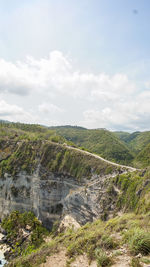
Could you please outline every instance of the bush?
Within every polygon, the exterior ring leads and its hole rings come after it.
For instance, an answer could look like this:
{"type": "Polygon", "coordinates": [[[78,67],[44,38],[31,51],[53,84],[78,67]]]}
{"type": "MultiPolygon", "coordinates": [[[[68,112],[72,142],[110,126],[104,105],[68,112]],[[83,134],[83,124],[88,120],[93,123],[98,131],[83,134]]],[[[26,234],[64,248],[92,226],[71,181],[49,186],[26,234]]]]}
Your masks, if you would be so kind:
{"type": "Polygon", "coordinates": [[[7,233],[7,237],[13,248],[11,252],[13,256],[14,253],[15,255],[16,256],[21,255],[25,255],[29,254],[36,249],[44,242],[44,238],[48,233],[48,232],[42,225],[40,221],[36,218],[32,212],[28,212],[20,213],[17,211],[13,211],[12,213],[5,218],[2,222],[2,226],[5,230],[7,233]],[[24,234],[24,231],[28,233],[28,234],[25,238],[24,234]]]}
{"type": "Polygon", "coordinates": [[[140,263],[138,258],[132,258],[131,262],[131,266],[134,267],[142,267],[142,265],[140,263]]]}
{"type": "Polygon", "coordinates": [[[112,263],[112,259],[108,256],[104,250],[98,249],[97,249],[95,253],[97,261],[97,266],[101,267],[110,266],[112,263]]]}
{"type": "Polygon", "coordinates": [[[112,249],[116,248],[118,244],[117,245],[116,241],[114,241],[112,237],[107,235],[103,235],[101,240],[101,244],[100,244],[103,248],[108,249],[112,249]]]}
{"type": "Polygon", "coordinates": [[[148,255],[150,252],[150,233],[145,231],[138,228],[134,228],[133,230],[129,230],[125,235],[129,244],[130,249],[133,254],[136,255],[139,253],[141,253],[143,255],[148,255]]]}

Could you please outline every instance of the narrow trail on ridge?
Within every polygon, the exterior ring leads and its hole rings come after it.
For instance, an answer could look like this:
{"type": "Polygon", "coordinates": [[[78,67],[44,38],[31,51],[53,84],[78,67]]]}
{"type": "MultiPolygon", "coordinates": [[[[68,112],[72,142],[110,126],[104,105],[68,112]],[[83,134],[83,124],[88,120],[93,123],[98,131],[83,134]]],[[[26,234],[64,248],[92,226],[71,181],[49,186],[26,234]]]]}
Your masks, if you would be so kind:
{"type": "Polygon", "coordinates": [[[66,145],[64,146],[71,150],[75,150],[87,155],[89,155],[98,159],[100,159],[100,160],[110,164],[114,166],[124,168],[131,172],[139,170],[139,171],[141,170],[130,166],[128,166],[119,164],[105,159],[100,156],[87,151],[82,150],[78,148],[73,147],[66,145]]]}

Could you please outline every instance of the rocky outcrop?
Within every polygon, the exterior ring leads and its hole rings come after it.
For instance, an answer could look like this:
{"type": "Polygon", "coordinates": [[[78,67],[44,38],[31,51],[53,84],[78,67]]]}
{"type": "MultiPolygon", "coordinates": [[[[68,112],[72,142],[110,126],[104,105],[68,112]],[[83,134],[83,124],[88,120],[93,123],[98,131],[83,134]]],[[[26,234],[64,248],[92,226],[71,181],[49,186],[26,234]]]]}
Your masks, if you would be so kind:
{"type": "Polygon", "coordinates": [[[119,173],[124,172],[126,168],[120,168],[117,166],[111,165],[107,162],[102,162],[100,159],[92,157],[92,155],[86,155],[81,151],[75,151],[61,145],[50,143],[43,143],[33,142],[31,143],[27,142],[23,143],[16,144],[16,150],[11,154],[9,159],[2,161],[0,167],[0,171],[1,175],[0,180],[0,217],[2,218],[13,210],[24,211],[33,211],[35,214],[43,223],[47,228],[51,229],[53,222],[59,220],[65,216],[68,215],[72,216],[79,224],[84,224],[88,221],[92,221],[96,218],[103,216],[104,220],[114,212],[118,192],[114,189],[109,190],[111,179],[119,173]]]}

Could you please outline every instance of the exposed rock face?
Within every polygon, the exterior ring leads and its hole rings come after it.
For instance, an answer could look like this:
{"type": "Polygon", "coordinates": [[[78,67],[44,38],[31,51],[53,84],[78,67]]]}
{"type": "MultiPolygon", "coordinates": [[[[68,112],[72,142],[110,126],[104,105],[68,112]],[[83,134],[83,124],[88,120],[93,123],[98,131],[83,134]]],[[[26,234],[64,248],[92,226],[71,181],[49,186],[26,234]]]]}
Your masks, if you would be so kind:
{"type": "Polygon", "coordinates": [[[92,221],[97,218],[102,218],[105,220],[108,216],[110,217],[113,213],[115,209],[115,206],[117,199],[118,192],[113,187],[113,191],[112,188],[110,193],[108,190],[112,176],[116,176],[116,172],[115,174],[104,176],[103,177],[94,175],[93,176],[90,182],[85,181],[85,182],[84,186],[82,186],[77,190],[75,190],[65,198],[64,203],[64,213],[73,215],[77,222],[79,222],[81,225],[86,223],[88,221],[92,221]]]}
{"type": "Polygon", "coordinates": [[[79,185],[78,181],[75,179],[66,175],[50,173],[45,176],[44,180],[40,175],[40,167],[39,165],[35,172],[31,177],[24,172],[20,172],[14,180],[9,174],[5,174],[5,179],[0,179],[0,213],[1,217],[3,217],[11,212],[11,211],[16,210],[23,211],[28,210],[26,211],[32,210],[39,219],[42,220],[45,226],[50,229],[54,221],[59,220],[63,216],[67,214],[71,214],[74,219],[80,224],[84,224],[88,221],[92,221],[96,218],[103,214],[106,209],[110,211],[110,212],[114,210],[115,200],[112,201],[111,197],[106,196],[106,179],[109,179],[109,177],[98,177],[93,176],[93,181],[89,182],[85,181],[85,184],[79,185]],[[103,201],[107,201],[107,204],[105,206],[103,201]]]}
{"type": "MultiPolygon", "coordinates": [[[[72,165],[67,166],[64,160],[66,154],[67,148],[60,147],[57,145],[52,145],[55,150],[63,155],[57,163],[57,167],[49,168],[47,166],[46,161],[51,163],[51,166],[55,166],[51,159],[55,160],[54,152],[48,159],[47,150],[40,154],[36,152],[34,160],[35,164],[32,173],[26,170],[22,170],[22,165],[24,162],[17,166],[17,160],[10,161],[9,172],[3,170],[0,180],[0,216],[1,218],[8,214],[14,210],[23,211],[28,210],[26,211],[32,210],[35,214],[43,223],[47,228],[51,229],[53,222],[68,214],[72,216],[79,224],[84,224],[88,221],[91,221],[103,215],[106,211],[110,214],[112,213],[115,207],[116,198],[113,197],[118,194],[118,192],[112,190],[113,198],[108,192],[108,185],[111,178],[121,171],[113,166],[112,169],[111,174],[105,174],[104,171],[109,166],[107,163],[103,163],[103,173],[101,170],[98,175],[89,161],[91,160],[89,156],[87,156],[87,166],[84,165],[85,168],[90,168],[90,174],[84,175],[79,179],[76,174],[72,176],[72,165]],[[14,175],[14,164],[17,170],[14,175]],[[44,158],[46,154],[45,161],[44,158]]],[[[77,166],[81,164],[81,160],[77,161],[79,157],[79,151],[76,159],[74,154],[69,154],[69,157],[73,157],[71,163],[72,164],[75,162],[77,166]]],[[[32,167],[30,161],[30,168],[32,167]]],[[[18,146],[17,148],[17,154],[18,152],[18,146]]]]}
{"type": "Polygon", "coordinates": [[[51,173],[44,179],[41,178],[39,172],[39,167],[31,177],[24,172],[20,172],[15,179],[9,175],[5,173],[5,179],[0,179],[0,214],[2,218],[13,210],[26,211],[32,210],[39,219],[42,220],[45,225],[49,228],[51,228],[52,222],[59,219],[63,211],[64,200],[71,190],[74,190],[77,186],[77,182],[70,177],[64,177],[63,174],[58,175],[51,173]]]}

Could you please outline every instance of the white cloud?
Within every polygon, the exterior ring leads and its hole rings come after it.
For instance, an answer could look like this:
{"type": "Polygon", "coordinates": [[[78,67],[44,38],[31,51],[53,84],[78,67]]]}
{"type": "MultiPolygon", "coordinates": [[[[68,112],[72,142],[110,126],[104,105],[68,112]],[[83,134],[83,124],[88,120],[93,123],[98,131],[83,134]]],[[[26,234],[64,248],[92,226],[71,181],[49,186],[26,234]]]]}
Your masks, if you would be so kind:
{"type": "Polygon", "coordinates": [[[19,107],[15,105],[10,105],[3,100],[1,100],[0,103],[0,116],[8,116],[14,114],[12,115],[17,115],[22,114],[23,111],[22,108],[19,107]]]}
{"type": "Polygon", "coordinates": [[[140,95],[139,95],[134,98],[130,100],[129,98],[127,102],[122,102],[122,101],[114,103],[113,102],[107,107],[100,109],[90,109],[83,112],[84,120],[80,123],[86,125],[86,127],[90,127],[106,128],[114,130],[127,130],[131,131],[140,130],[149,130],[150,128],[150,107],[149,105],[150,101],[150,97],[148,98],[144,97],[144,98],[140,95]]]}
{"type": "Polygon", "coordinates": [[[28,94],[32,90],[51,90],[51,88],[57,89],[59,90],[62,78],[70,70],[70,65],[66,58],[62,54],[62,53],[58,51],[54,51],[50,54],[48,59],[35,60],[34,58],[28,56],[25,62],[17,61],[19,62],[13,63],[9,62],[2,59],[0,61],[0,92],[12,93],[22,95],[28,94]]]}
{"type": "MultiPolygon", "coordinates": [[[[150,100],[149,81],[145,81],[139,85],[135,82],[131,81],[126,74],[118,73],[111,75],[104,73],[86,73],[75,70],[70,59],[62,54],[60,51],[54,51],[50,53],[48,59],[44,58],[37,60],[30,56],[27,57],[25,62],[19,61],[15,63],[8,62],[3,59],[0,60],[0,92],[2,96],[13,94],[24,98],[24,109],[15,104],[11,105],[4,102],[0,102],[0,116],[22,121],[36,122],[45,123],[50,125],[50,122],[59,122],[61,117],[61,124],[68,122],[74,122],[79,123],[90,128],[95,127],[104,127],[114,129],[148,129],[150,120],[150,100]],[[32,95],[34,100],[38,99],[37,104],[33,108],[33,113],[26,109],[26,102],[29,95],[32,95]],[[54,99],[55,104],[51,102],[54,99]]],[[[30,101],[30,105],[34,104],[30,101]]]]}
{"type": "Polygon", "coordinates": [[[41,104],[40,104],[38,108],[40,112],[47,113],[54,113],[59,112],[57,113],[62,112],[64,111],[64,110],[57,106],[51,103],[50,104],[48,103],[43,103],[41,104]]]}
{"type": "Polygon", "coordinates": [[[16,105],[12,105],[7,103],[6,101],[2,100],[0,100],[0,118],[6,120],[12,121],[29,122],[35,122],[35,120],[34,116],[31,116],[33,115],[29,113],[23,110],[24,109],[16,105]]]}
{"type": "Polygon", "coordinates": [[[127,92],[125,93],[133,93],[135,90],[135,85],[129,81],[127,76],[123,74],[117,74],[112,77],[106,74],[102,73],[98,74],[88,73],[82,73],[78,71],[74,71],[70,60],[65,57],[60,51],[54,51],[49,54],[48,59],[43,59],[37,60],[32,57],[28,56],[25,62],[19,61],[15,63],[8,62],[2,59],[0,61],[0,91],[8,93],[8,92],[22,95],[23,94],[29,94],[31,90],[41,91],[70,94],[76,97],[82,97],[88,94],[89,92],[89,96],[93,98],[101,98],[102,97],[107,99],[110,98],[118,98],[118,94],[122,90],[127,92]]]}

